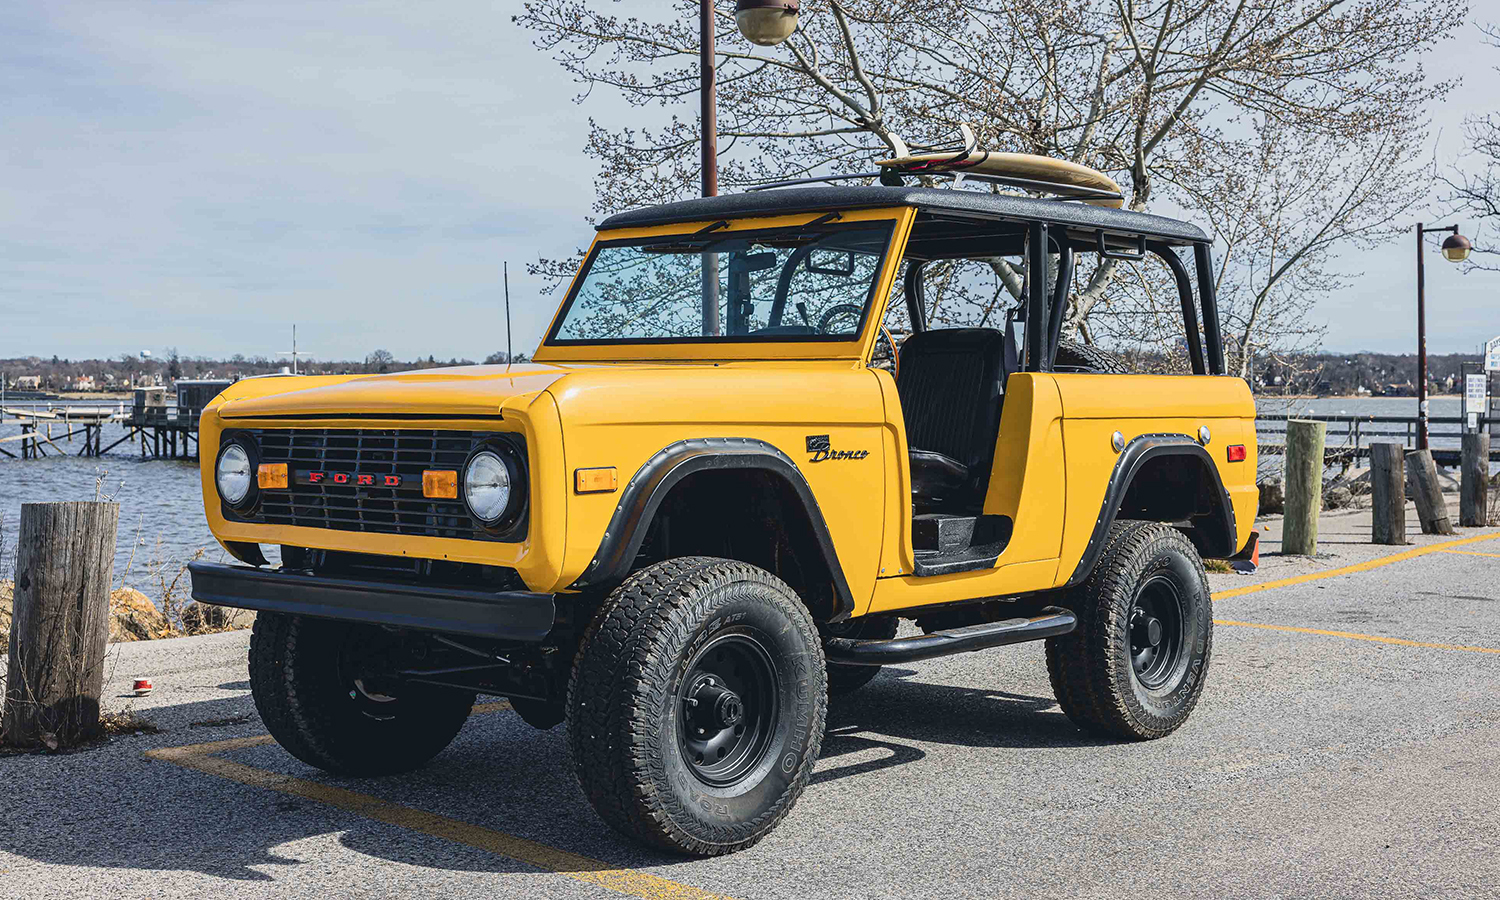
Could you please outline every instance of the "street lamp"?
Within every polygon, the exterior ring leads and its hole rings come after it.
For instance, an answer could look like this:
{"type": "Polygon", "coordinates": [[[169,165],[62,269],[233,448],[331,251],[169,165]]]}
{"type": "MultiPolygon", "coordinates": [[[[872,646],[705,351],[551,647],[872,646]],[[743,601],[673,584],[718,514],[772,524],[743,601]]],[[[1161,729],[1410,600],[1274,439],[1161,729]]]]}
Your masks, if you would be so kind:
{"type": "Polygon", "coordinates": [[[1423,252],[1423,237],[1429,233],[1450,233],[1441,245],[1441,251],[1445,259],[1456,263],[1466,260],[1473,248],[1470,240],[1458,233],[1457,225],[1428,227],[1419,222],[1416,229],[1417,243],[1417,315],[1418,337],[1418,401],[1417,450],[1429,449],[1429,405],[1427,397],[1427,363],[1425,317],[1425,269],[1423,252]]]}
{"type": "Polygon", "coordinates": [[[786,40],[795,30],[798,24],[799,0],[736,0],[736,21],[739,31],[752,43],[764,46],[773,46],[786,40]]]}

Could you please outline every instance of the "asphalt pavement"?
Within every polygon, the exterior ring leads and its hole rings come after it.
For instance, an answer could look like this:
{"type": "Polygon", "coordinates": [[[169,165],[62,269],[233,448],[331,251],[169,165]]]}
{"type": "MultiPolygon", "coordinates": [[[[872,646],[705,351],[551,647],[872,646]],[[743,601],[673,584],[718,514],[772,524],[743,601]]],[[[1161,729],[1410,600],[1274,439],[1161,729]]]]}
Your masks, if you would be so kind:
{"type": "Polygon", "coordinates": [[[1214,575],[1218,624],[1206,695],[1185,728],[1161,741],[1128,745],[1085,737],[1062,716],[1048,686],[1040,645],[1024,645],[889,669],[861,692],[835,701],[814,782],[781,828],[752,850],[702,862],[641,850],[597,821],[572,778],[562,727],[537,733],[499,704],[481,710],[449,749],[417,773],[373,780],[334,779],[295,760],[265,738],[247,689],[245,632],[112,646],[107,705],[131,709],[163,730],[68,754],[0,757],[0,898],[573,897],[895,898],[958,897],[1495,897],[1500,872],[1500,530],[1465,529],[1452,539],[1415,536],[1411,547],[1373,547],[1358,512],[1325,517],[1323,557],[1277,558],[1275,522],[1265,534],[1265,563],[1256,575],[1214,575]],[[156,682],[153,695],[130,699],[129,680],[141,674],[156,682]]]}

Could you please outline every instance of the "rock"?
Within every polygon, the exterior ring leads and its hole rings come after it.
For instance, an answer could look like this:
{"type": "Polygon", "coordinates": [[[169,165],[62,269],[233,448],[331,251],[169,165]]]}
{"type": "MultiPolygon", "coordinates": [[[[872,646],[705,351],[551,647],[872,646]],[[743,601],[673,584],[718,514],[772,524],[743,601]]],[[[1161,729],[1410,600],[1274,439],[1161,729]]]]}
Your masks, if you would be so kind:
{"type": "Polygon", "coordinates": [[[1355,502],[1355,497],[1349,486],[1341,483],[1334,483],[1324,489],[1322,496],[1323,509],[1328,510],[1334,510],[1352,507],[1355,502]]]}
{"type": "Polygon", "coordinates": [[[149,640],[165,637],[170,631],[168,620],[144,594],[131,588],[123,587],[112,592],[110,598],[110,617],[109,638],[111,642],[149,640]]]}
{"type": "Polygon", "coordinates": [[[1283,513],[1285,500],[1283,484],[1279,479],[1268,479],[1258,483],[1259,493],[1259,514],[1283,513]]]}
{"type": "Polygon", "coordinates": [[[185,631],[190,634],[197,634],[250,628],[254,622],[255,616],[254,611],[203,604],[194,601],[187,604],[182,611],[182,622],[185,631]]]}

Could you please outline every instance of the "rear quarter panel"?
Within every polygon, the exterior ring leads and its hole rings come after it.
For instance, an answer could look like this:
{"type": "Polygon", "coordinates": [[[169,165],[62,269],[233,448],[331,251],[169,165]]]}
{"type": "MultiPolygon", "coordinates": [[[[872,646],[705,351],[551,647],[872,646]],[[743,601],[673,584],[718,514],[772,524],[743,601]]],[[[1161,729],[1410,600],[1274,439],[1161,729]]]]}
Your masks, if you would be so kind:
{"type": "Polygon", "coordinates": [[[1236,548],[1248,541],[1257,510],[1255,427],[1255,404],[1246,382],[1235,377],[1130,375],[1058,374],[1053,376],[1061,399],[1063,439],[1067,472],[1066,509],[1059,579],[1064,583],[1075,569],[1088,542],[1119,454],[1113,449],[1112,434],[1119,430],[1127,441],[1144,434],[1181,434],[1196,438],[1202,426],[1210,430],[1209,453],[1229,494],[1236,522],[1236,548]],[[1226,447],[1236,444],[1245,445],[1248,457],[1242,462],[1227,462],[1226,447]]]}

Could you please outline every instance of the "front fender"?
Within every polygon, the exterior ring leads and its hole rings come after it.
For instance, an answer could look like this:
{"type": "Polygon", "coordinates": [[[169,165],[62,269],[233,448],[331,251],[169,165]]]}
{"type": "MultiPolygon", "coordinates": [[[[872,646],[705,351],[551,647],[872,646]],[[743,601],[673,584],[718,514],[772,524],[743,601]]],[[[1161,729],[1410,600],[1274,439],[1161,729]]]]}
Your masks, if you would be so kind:
{"type": "Polygon", "coordinates": [[[749,469],[762,470],[785,483],[800,501],[830,574],[836,597],[835,617],[847,616],[854,608],[854,600],[818,502],[801,471],[787,455],[769,442],[747,438],[704,438],[679,441],[664,448],[645,463],[629,480],[594,556],[570,588],[575,589],[618,582],[628,574],[657,511],[674,486],[691,474],[708,470],[749,469]]]}

